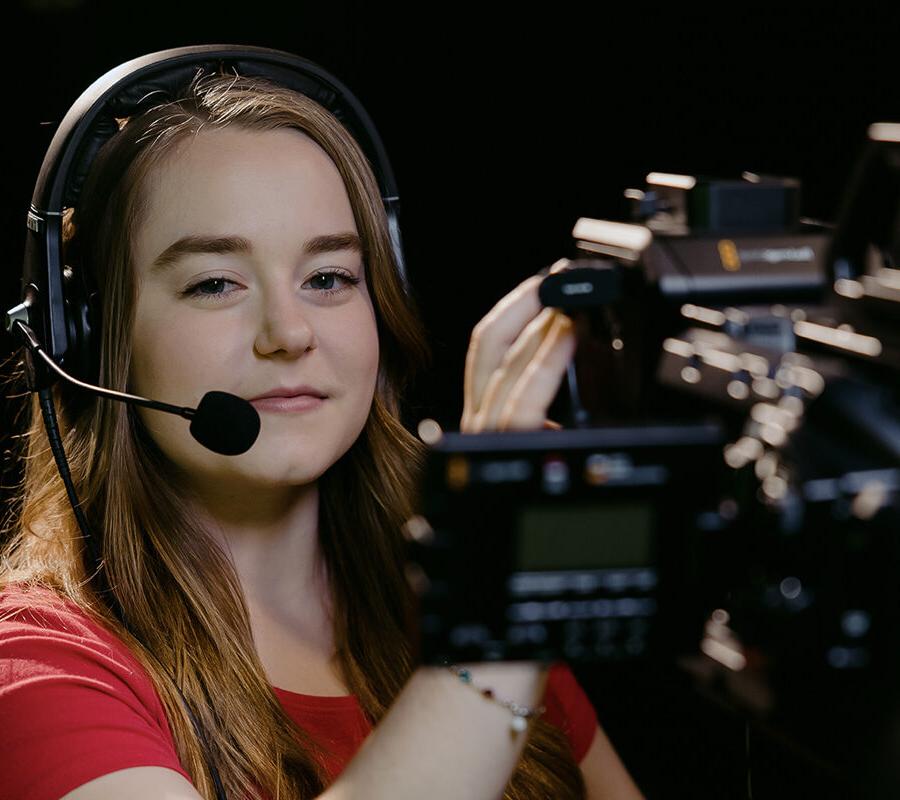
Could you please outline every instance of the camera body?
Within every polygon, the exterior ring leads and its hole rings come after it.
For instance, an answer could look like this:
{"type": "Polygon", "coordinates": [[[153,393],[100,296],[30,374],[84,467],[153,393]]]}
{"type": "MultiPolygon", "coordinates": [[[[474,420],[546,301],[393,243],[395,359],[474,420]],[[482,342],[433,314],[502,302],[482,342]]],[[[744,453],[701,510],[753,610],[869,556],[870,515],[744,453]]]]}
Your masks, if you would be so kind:
{"type": "Polygon", "coordinates": [[[619,661],[694,650],[703,626],[703,602],[695,594],[703,572],[690,555],[707,551],[697,538],[721,535],[720,491],[713,480],[697,480],[698,475],[716,475],[724,439],[719,425],[703,422],[575,430],[445,435],[432,447],[424,482],[424,503],[428,515],[408,522],[411,557],[421,589],[421,644],[423,662],[505,660],[619,661]],[[698,472],[683,471],[685,462],[698,472]]]}

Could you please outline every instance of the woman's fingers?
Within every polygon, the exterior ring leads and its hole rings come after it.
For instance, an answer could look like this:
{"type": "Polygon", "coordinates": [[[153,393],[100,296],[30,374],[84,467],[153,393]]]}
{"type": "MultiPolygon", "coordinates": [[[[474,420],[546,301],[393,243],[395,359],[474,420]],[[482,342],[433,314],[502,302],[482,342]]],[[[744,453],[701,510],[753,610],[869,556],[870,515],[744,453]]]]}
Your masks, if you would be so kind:
{"type": "Polygon", "coordinates": [[[495,372],[500,366],[505,355],[529,323],[540,313],[541,306],[536,289],[544,278],[537,275],[528,278],[500,300],[473,329],[465,363],[465,404],[462,427],[467,427],[466,422],[471,423],[484,404],[486,391],[495,372]]]}
{"type": "MultiPolygon", "coordinates": [[[[549,359],[553,364],[531,364],[553,328],[554,321],[560,317],[565,318],[554,333],[554,341],[571,326],[571,321],[556,309],[542,307],[538,295],[538,288],[543,279],[540,274],[528,278],[498,302],[473,329],[466,360],[464,404],[461,431],[477,432],[503,425],[522,427],[525,423],[519,420],[516,408],[531,408],[535,398],[545,396],[550,387],[543,386],[548,376],[557,375],[547,406],[558,388],[559,365],[554,359],[560,358],[564,351],[549,349],[540,356],[542,360],[549,359]],[[507,409],[507,405],[526,369],[531,369],[528,379],[515,396],[514,409],[507,409]],[[535,381],[544,389],[534,395],[535,381]]],[[[566,268],[568,260],[560,259],[551,266],[550,273],[566,268]]],[[[536,427],[544,425],[542,418],[536,427]]],[[[528,411],[529,422],[533,413],[528,411]]]]}
{"type": "Polygon", "coordinates": [[[548,314],[542,319],[536,318],[526,329],[509,352],[502,367],[496,370],[489,383],[481,408],[465,417],[461,426],[463,432],[478,433],[487,430],[511,430],[560,429],[561,425],[546,420],[546,411],[552,402],[568,364],[574,355],[577,343],[572,320],[557,309],[547,309],[548,314]]]}
{"type": "Polygon", "coordinates": [[[495,429],[504,405],[516,382],[537,352],[549,330],[553,320],[553,309],[545,308],[540,314],[529,322],[518,337],[502,356],[500,365],[493,372],[482,394],[476,419],[476,426],[479,430],[488,429],[495,429]]]}
{"type": "Polygon", "coordinates": [[[568,364],[574,355],[577,343],[572,320],[561,312],[554,310],[554,316],[549,331],[532,359],[519,377],[508,396],[497,421],[497,430],[533,430],[545,427],[546,413],[556,394],[568,364]]]}

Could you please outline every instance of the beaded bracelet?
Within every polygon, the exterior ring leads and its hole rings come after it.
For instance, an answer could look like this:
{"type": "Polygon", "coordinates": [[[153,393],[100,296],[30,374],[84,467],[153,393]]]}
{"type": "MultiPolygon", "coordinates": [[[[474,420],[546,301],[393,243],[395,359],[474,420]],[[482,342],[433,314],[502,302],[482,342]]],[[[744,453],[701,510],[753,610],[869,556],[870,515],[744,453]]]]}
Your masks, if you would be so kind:
{"type": "Polygon", "coordinates": [[[442,664],[459,677],[461,682],[470,686],[477,691],[484,697],[498,703],[511,711],[513,716],[510,726],[514,734],[526,730],[528,719],[539,717],[546,709],[544,705],[535,709],[495,697],[492,689],[474,685],[471,674],[467,669],[448,663],[444,660],[442,664]]]}

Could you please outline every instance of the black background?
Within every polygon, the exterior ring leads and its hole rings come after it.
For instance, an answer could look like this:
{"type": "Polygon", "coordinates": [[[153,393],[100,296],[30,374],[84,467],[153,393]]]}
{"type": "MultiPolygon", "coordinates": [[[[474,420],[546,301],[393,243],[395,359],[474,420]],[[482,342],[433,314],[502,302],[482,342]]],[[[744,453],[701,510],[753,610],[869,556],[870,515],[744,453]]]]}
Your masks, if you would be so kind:
{"type": "MultiPolygon", "coordinates": [[[[524,278],[569,252],[572,226],[580,216],[624,220],[623,189],[642,186],[645,174],[653,170],[737,177],[743,170],[797,176],[804,184],[804,214],[833,220],[869,123],[900,120],[897,56],[900,15],[895,11],[873,12],[856,3],[839,11],[811,5],[804,10],[750,5],[726,12],[609,4],[494,5],[487,3],[394,5],[354,2],[145,3],[20,0],[5,5],[4,189],[2,196],[3,267],[0,294],[4,310],[18,302],[25,215],[38,169],[56,124],[85,87],[106,70],[146,52],[199,43],[251,44],[297,52],[339,76],[365,105],[383,138],[399,184],[407,265],[435,352],[435,368],[415,390],[422,416],[433,416],[445,429],[459,429],[464,359],[471,328],[498,300],[524,278]]],[[[655,671],[617,675],[577,670],[621,756],[650,797],[747,797],[744,726],[737,716],[693,696],[679,677],[655,671]]],[[[754,797],[828,795],[829,786],[816,771],[782,746],[753,739],[754,797]]],[[[0,358],[14,348],[5,332],[0,335],[0,358]]]]}

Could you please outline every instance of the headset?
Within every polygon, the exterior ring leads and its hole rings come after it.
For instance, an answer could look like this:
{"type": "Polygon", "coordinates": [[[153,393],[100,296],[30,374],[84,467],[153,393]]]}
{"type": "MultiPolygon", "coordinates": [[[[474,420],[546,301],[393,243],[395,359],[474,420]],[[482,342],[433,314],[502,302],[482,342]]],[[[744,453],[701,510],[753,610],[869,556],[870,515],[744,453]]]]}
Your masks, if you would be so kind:
{"type": "MultiPolygon", "coordinates": [[[[75,495],[61,441],[50,387],[58,378],[36,355],[41,351],[72,376],[95,384],[99,371],[99,320],[98,295],[89,275],[77,273],[62,262],[63,209],[76,206],[90,166],[103,144],[119,130],[117,118],[128,117],[177,98],[198,72],[233,72],[241,76],[264,78],[309,97],[334,115],[347,129],[364,152],[377,179],[387,217],[392,252],[405,293],[411,293],[403,255],[399,221],[399,198],[394,175],[381,139],[363,105],[342,82],[318,64],[284,51],[254,46],[202,45],[159,51],[127,61],[104,74],[83,92],[61,121],[44,158],[27,215],[21,302],[6,313],[6,329],[26,341],[26,378],[30,392],[38,392],[48,436],[78,522],[82,527],[101,582],[99,539],[90,532],[75,495]]],[[[218,800],[227,798],[217,771],[209,755],[209,745],[184,695],[180,696],[206,754],[218,800]]],[[[127,630],[127,619],[109,588],[100,592],[127,630]]]]}
{"type": "MultiPolygon", "coordinates": [[[[75,274],[61,263],[63,209],[76,205],[87,173],[100,147],[119,130],[116,120],[176,98],[199,70],[232,70],[243,76],[263,77],[307,96],[327,109],[345,126],[363,150],[378,181],[387,216],[392,250],[405,291],[409,291],[399,226],[399,197],[393,172],[379,134],[361,103],[341,81],[317,64],[286,52],[261,47],[226,45],[205,45],[165,50],[133,59],[107,72],[86,89],[63,118],[44,157],[28,213],[23,278],[23,297],[28,310],[13,309],[37,334],[48,354],[71,374],[87,380],[97,375],[97,343],[93,334],[98,320],[87,276],[75,274]]],[[[30,386],[32,392],[43,386],[30,386]]]]}

